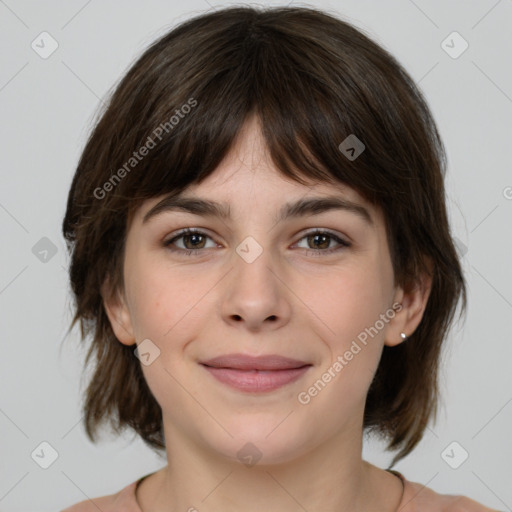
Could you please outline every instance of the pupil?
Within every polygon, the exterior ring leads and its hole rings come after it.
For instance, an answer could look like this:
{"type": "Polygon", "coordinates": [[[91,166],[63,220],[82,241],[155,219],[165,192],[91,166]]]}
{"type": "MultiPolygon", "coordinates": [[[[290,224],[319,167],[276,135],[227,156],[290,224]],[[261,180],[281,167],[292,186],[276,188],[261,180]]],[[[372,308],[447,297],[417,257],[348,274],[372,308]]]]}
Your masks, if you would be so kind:
{"type": "MultiPolygon", "coordinates": [[[[316,234],[318,235],[313,235],[313,239],[318,241],[318,239],[324,239],[324,240],[323,244],[320,241],[320,245],[326,245],[325,244],[325,240],[329,238],[325,235],[316,234]]],[[[317,246],[318,248],[318,245],[317,246]]]]}
{"type": "Polygon", "coordinates": [[[194,234],[190,234],[192,235],[188,235],[188,240],[191,241],[193,246],[195,247],[201,243],[196,243],[198,240],[199,239],[203,237],[200,235],[194,234]]]}

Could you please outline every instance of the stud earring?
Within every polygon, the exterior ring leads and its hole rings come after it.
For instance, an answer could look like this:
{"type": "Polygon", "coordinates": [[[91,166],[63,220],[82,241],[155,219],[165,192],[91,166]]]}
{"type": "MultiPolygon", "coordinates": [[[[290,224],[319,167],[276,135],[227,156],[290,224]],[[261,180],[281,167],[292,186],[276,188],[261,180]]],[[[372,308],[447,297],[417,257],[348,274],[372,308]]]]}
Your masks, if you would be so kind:
{"type": "Polygon", "coordinates": [[[407,335],[405,333],[401,332],[401,334],[400,334],[403,342],[404,341],[407,339],[407,335]]]}

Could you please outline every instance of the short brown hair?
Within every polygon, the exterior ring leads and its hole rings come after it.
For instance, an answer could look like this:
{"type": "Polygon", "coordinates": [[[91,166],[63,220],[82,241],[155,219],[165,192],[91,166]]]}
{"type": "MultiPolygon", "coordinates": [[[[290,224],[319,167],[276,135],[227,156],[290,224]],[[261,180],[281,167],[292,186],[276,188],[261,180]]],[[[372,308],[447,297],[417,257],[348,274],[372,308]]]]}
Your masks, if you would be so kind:
{"type": "Polygon", "coordinates": [[[117,432],[128,426],[134,429],[151,448],[165,448],[161,409],[147,385],[132,348],[117,341],[105,311],[101,290],[107,279],[112,293],[123,289],[123,253],[129,218],[143,201],[166,193],[177,193],[209,176],[226,156],[247,117],[257,114],[269,152],[278,171],[302,183],[309,179],[346,184],[383,210],[396,284],[413,287],[421,274],[431,271],[432,287],[422,322],[407,342],[385,348],[367,397],[363,427],[388,439],[388,449],[399,450],[392,464],[409,453],[420,440],[430,418],[436,415],[438,394],[438,370],[441,348],[461,297],[463,311],[466,304],[465,283],[448,224],[444,186],[446,156],[437,128],[422,93],[394,57],[360,31],[334,15],[311,8],[268,8],[234,7],[206,13],[184,22],[152,44],[126,73],[111,95],[82,152],[69,194],[62,230],[71,253],[70,280],[75,301],[75,313],[70,329],[80,320],[82,340],[93,333],[85,365],[95,356],[94,372],[88,386],[84,404],[86,433],[93,442],[99,425],[107,419],[117,432]],[[355,135],[366,147],[356,159],[349,159],[338,147],[350,135],[355,135]],[[134,156],[144,146],[148,149],[140,160],[134,156]]]}

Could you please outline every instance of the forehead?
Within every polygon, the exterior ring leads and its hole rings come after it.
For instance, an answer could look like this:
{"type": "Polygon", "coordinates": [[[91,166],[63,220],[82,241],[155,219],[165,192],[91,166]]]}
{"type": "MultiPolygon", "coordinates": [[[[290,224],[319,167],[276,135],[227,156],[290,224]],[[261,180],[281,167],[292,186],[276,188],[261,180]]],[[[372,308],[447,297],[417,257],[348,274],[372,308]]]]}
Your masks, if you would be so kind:
{"type": "Polygon", "coordinates": [[[134,215],[141,224],[157,210],[165,211],[185,205],[182,211],[232,218],[244,210],[255,211],[261,214],[273,213],[275,220],[283,220],[292,216],[325,211],[331,208],[337,208],[341,203],[341,208],[357,213],[370,224],[381,215],[379,209],[367,201],[357,191],[345,184],[334,180],[318,182],[302,174],[303,184],[282,173],[274,164],[266,146],[258,119],[253,116],[244,125],[226,156],[213,172],[200,182],[189,185],[179,194],[165,194],[146,200],[134,215]],[[321,205],[318,199],[324,199],[321,205]]]}
{"type": "Polygon", "coordinates": [[[283,188],[276,189],[277,193],[267,191],[264,186],[254,195],[247,191],[247,187],[234,194],[229,194],[224,187],[218,187],[219,193],[209,195],[207,186],[203,188],[195,187],[192,191],[186,189],[179,193],[169,194],[150,200],[140,212],[135,222],[136,230],[143,229],[145,225],[152,225],[153,219],[164,218],[166,212],[183,212],[210,219],[219,219],[225,223],[242,222],[246,228],[249,223],[257,222],[256,217],[260,218],[262,222],[270,222],[274,228],[279,223],[320,215],[329,212],[344,213],[342,218],[355,220],[357,224],[373,231],[385,231],[381,213],[357,199],[348,199],[351,194],[347,193],[343,194],[333,192],[332,188],[325,190],[323,183],[320,192],[299,184],[300,194],[283,194],[283,188]]]}
{"type": "Polygon", "coordinates": [[[235,162],[235,168],[228,164],[220,166],[200,184],[192,185],[179,192],[165,194],[146,201],[136,214],[138,224],[145,224],[166,211],[180,211],[208,217],[216,217],[226,221],[232,221],[241,215],[253,217],[256,212],[260,217],[267,216],[272,218],[275,223],[309,215],[316,215],[332,210],[350,212],[371,226],[375,224],[379,212],[354,190],[344,184],[320,183],[302,184],[280,173],[277,169],[265,166],[261,170],[235,162]]]}

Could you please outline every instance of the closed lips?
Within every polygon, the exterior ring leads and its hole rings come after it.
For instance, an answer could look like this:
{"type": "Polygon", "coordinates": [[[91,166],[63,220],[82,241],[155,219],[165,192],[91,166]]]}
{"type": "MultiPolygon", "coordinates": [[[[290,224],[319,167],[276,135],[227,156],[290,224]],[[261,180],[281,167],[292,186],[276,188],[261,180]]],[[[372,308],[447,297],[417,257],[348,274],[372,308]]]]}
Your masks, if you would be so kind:
{"type": "Polygon", "coordinates": [[[200,363],[206,366],[214,368],[221,368],[246,371],[256,370],[259,371],[274,371],[295,369],[307,366],[311,366],[311,364],[304,361],[289,358],[277,355],[254,356],[250,356],[242,354],[228,354],[203,361],[200,363]]]}
{"type": "Polygon", "coordinates": [[[300,360],[292,359],[277,355],[251,356],[244,354],[228,354],[201,362],[202,366],[218,381],[240,392],[258,394],[271,392],[294,382],[307,372],[311,364],[300,360]]]}

